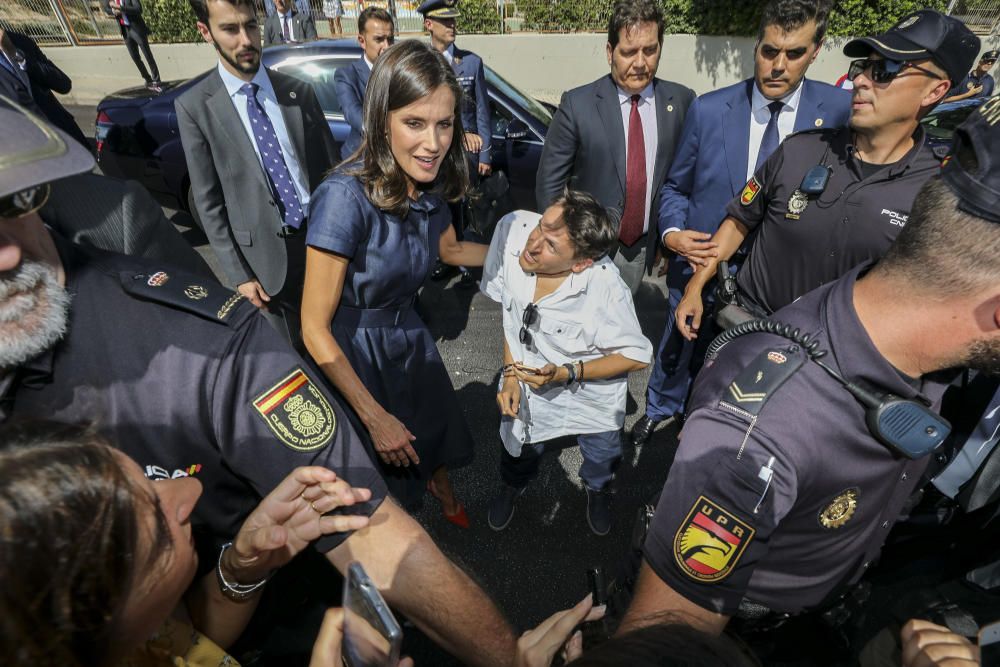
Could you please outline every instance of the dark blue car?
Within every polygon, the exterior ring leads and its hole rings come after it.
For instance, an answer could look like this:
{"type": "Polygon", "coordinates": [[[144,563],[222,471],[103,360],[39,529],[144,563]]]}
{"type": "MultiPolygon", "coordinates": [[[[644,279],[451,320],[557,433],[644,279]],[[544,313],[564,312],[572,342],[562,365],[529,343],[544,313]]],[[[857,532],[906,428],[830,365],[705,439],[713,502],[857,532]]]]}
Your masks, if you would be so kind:
{"type": "MultiPolygon", "coordinates": [[[[192,211],[189,180],[174,109],[174,100],[206,76],[207,72],[190,80],[166,82],[159,93],[140,87],[122,90],[108,96],[97,106],[96,135],[98,161],[104,174],[140,181],[165,207],[192,211]]],[[[534,209],[535,177],[546,132],[551,120],[551,108],[520,91],[486,66],[492,122],[492,165],[508,174],[515,208],[534,209]]],[[[334,89],[334,73],[340,67],[347,66],[361,55],[361,47],[349,40],[322,40],[300,45],[271,47],[263,51],[262,61],[268,67],[311,82],[335,138],[342,144],[349,131],[334,89]]]]}

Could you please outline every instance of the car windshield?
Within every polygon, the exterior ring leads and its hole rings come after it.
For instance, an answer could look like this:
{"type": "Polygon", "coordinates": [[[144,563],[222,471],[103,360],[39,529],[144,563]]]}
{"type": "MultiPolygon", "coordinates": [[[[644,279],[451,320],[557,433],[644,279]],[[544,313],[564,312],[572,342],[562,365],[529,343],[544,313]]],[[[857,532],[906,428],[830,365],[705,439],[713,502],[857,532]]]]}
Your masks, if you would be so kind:
{"type": "Polygon", "coordinates": [[[523,108],[546,127],[551,123],[552,117],[550,112],[541,104],[515,87],[490,68],[485,66],[485,73],[488,86],[510,98],[515,104],[523,108]]]}
{"type": "Polygon", "coordinates": [[[943,105],[936,110],[922,121],[926,132],[930,137],[939,139],[950,140],[956,128],[961,125],[972,112],[981,105],[977,103],[966,103],[960,102],[953,105],[943,105]]]}
{"type": "Polygon", "coordinates": [[[275,64],[274,68],[280,71],[311,83],[323,112],[328,115],[342,115],[343,111],[337,97],[334,82],[334,76],[337,68],[349,65],[350,60],[342,57],[306,57],[304,58],[292,58],[275,64]]]}

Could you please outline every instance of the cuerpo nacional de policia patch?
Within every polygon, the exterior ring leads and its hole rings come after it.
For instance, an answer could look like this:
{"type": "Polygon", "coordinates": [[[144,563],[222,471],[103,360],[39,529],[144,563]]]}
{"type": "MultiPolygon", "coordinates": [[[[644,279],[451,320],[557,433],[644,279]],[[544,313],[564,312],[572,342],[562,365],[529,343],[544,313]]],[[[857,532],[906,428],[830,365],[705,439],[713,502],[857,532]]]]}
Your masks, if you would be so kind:
{"type": "Polygon", "coordinates": [[[701,582],[718,582],[730,574],[755,532],[749,525],[705,496],[699,496],[685,520],[676,533],[673,546],[675,559],[681,570],[691,578],[701,582]]]}
{"type": "Polygon", "coordinates": [[[749,206],[754,200],[762,188],[761,184],[754,175],[746,184],[740,196],[740,201],[743,206],[749,206]]]}
{"type": "Polygon", "coordinates": [[[326,399],[300,367],[252,401],[253,406],[279,440],[289,448],[299,451],[312,451],[322,448],[330,442],[336,428],[336,418],[331,407],[326,399]]]}

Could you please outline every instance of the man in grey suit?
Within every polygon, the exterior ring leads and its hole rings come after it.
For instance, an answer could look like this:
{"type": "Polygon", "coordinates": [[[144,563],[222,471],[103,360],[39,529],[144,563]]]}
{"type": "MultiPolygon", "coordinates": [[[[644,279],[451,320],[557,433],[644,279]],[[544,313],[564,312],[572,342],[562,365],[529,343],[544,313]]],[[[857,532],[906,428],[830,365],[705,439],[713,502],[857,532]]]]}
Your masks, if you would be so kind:
{"type": "Polygon", "coordinates": [[[317,34],[313,17],[308,13],[296,10],[291,0],[275,0],[275,6],[276,12],[267,16],[264,26],[264,47],[276,44],[294,43],[317,39],[317,34]]]}
{"type": "Polygon", "coordinates": [[[260,67],[260,34],[252,0],[189,0],[198,20],[198,28],[205,40],[214,45],[220,56],[218,68],[176,100],[175,107],[195,204],[202,225],[228,282],[268,316],[273,325],[295,344],[299,344],[298,312],[304,275],[304,241],[310,194],[334,163],[339,152],[310,84],[260,67]]]}
{"type": "Polygon", "coordinates": [[[613,259],[633,293],[638,289],[644,273],[651,271],[657,251],[656,216],[659,190],[671,163],[688,108],[695,96],[692,90],[678,84],[655,78],[662,47],[664,24],[662,8],[653,0],[621,0],[615,4],[609,21],[607,51],[610,75],[565,93],[548,131],[536,179],[537,210],[544,212],[566,187],[590,193],[619,220],[619,245],[613,259]]]}

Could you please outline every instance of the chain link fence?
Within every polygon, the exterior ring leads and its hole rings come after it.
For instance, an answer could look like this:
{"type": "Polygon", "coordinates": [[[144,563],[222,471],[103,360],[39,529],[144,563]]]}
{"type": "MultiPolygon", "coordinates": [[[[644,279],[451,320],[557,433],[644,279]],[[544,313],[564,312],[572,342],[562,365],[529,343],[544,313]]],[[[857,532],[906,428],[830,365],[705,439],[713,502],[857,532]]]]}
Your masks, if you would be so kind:
{"type": "Polygon", "coordinates": [[[965,22],[973,31],[983,35],[994,35],[1000,31],[1000,0],[952,0],[948,9],[949,14],[965,22]]]}

